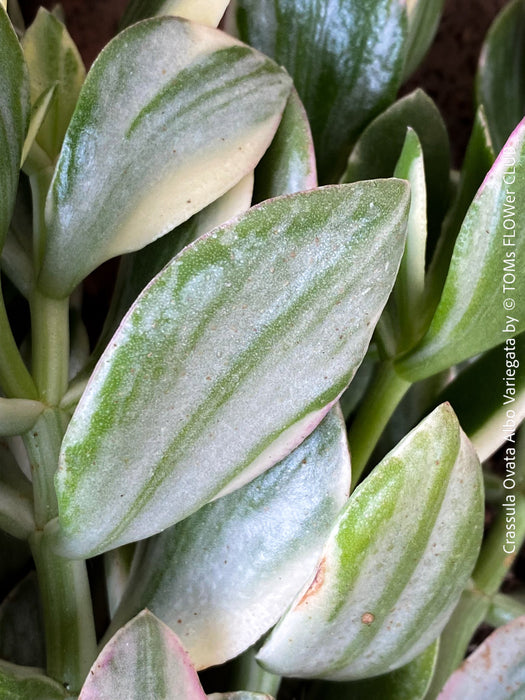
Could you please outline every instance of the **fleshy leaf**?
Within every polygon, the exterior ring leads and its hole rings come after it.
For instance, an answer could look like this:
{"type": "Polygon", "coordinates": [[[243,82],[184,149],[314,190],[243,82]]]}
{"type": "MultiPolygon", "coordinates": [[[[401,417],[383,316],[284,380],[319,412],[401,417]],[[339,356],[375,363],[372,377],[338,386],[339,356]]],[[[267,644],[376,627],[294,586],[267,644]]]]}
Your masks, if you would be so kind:
{"type": "Polygon", "coordinates": [[[45,667],[45,651],[44,632],[41,615],[38,586],[35,571],[26,576],[1,603],[0,610],[0,658],[13,663],[29,666],[45,667]]]}
{"type": "Polygon", "coordinates": [[[45,675],[41,669],[30,667],[16,665],[0,660],[0,697],[4,700],[36,700],[63,700],[71,696],[64,687],[45,675]]]}
{"type": "Polygon", "coordinates": [[[96,368],[73,417],[63,442],[56,482],[63,535],[60,549],[72,556],[90,555],[157,533],[184,518],[209,501],[242,486],[290,453],[318,424],[348,384],[364,356],[375,325],[393,285],[404,245],[409,187],[401,180],[388,180],[329,187],[267,201],[187,247],[153,280],[130,310],[96,368]]]}
{"type": "Polygon", "coordinates": [[[248,691],[234,691],[236,692],[222,693],[214,693],[207,696],[208,700],[274,700],[273,697],[267,694],[256,693],[248,691]]]}
{"type": "Polygon", "coordinates": [[[305,110],[295,89],[292,89],[282,119],[271,146],[259,164],[256,171],[255,201],[260,202],[278,196],[311,189],[317,186],[317,177],[314,147],[310,128],[305,110]]]}
{"type": "Polygon", "coordinates": [[[75,107],[82,84],[85,78],[85,68],[77,48],[62,22],[44,8],[40,8],[34,21],[23,36],[22,44],[29,71],[31,100],[34,105],[42,94],[55,85],[52,103],[36,138],[38,144],[53,162],[58,155],[69,123],[75,107]]]}
{"type": "Polygon", "coordinates": [[[95,354],[97,361],[125,315],[140,293],[154,277],[168,263],[186,246],[205,233],[247,210],[250,206],[253,192],[253,172],[247,175],[236,185],[224,195],[171,232],[141,250],[123,257],[120,265],[113,298],[95,354]]]}
{"type": "Polygon", "coordinates": [[[404,144],[408,126],[415,131],[421,143],[424,155],[426,183],[428,202],[428,220],[432,233],[437,234],[448,204],[449,198],[450,148],[445,124],[434,102],[424,91],[418,89],[397,101],[369,125],[360,137],[351,153],[342,181],[349,182],[381,177],[389,177],[393,174],[404,144]]]}
{"type": "Polygon", "coordinates": [[[14,207],[16,196],[22,150],[29,121],[30,107],[27,71],[22,50],[5,9],[0,6],[0,64],[2,68],[0,75],[0,153],[2,154],[0,172],[0,252],[3,246],[14,207]]]}
{"type": "Polygon", "coordinates": [[[405,63],[404,70],[404,79],[408,78],[415,70],[418,66],[429,48],[435,35],[441,16],[444,4],[444,0],[407,0],[406,4],[408,17],[408,32],[405,63]]]}
{"type": "Polygon", "coordinates": [[[47,238],[39,285],[49,296],[64,297],[95,267],[113,256],[139,249],[163,235],[226,192],[252,170],[268,146],[276,130],[290,89],[290,77],[270,60],[222,32],[171,16],[142,21],[119,34],[99,55],[83,85],[75,113],[69,126],[46,202],[47,238]]]}
{"type": "Polygon", "coordinates": [[[237,24],[241,38],[286,67],[290,74],[308,114],[316,147],[319,178],[322,183],[332,182],[339,177],[352,144],[362,128],[394,99],[402,77],[407,26],[405,5],[397,0],[336,0],[327,4],[309,0],[298,3],[294,0],[237,0],[237,24]]]}
{"type": "Polygon", "coordinates": [[[463,428],[475,447],[481,461],[487,460],[501,445],[506,443],[509,433],[502,429],[508,420],[507,411],[512,410],[513,427],[518,425],[525,417],[525,373],[519,369],[525,366],[525,334],[509,339],[505,345],[499,346],[484,354],[461,371],[451,384],[446,387],[439,396],[438,401],[449,401],[457,414],[463,428]]]}
{"type": "Polygon", "coordinates": [[[436,373],[499,344],[508,337],[513,337],[522,331],[518,310],[525,307],[525,276],[516,273],[520,262],[525,256],[525,237],[519,234],[525,229],[525,209],[519,204],[519,194],[525,186],[525,118],[512,135],[489,172],[470,207],[456,242],[443,292],[428,331],[419,344],[396,364],[399,373],[414,382],[436,373]]]}
{"type": "Polygon", "coordinates": [[[155,16],[170,15],[181,17],[211,27],[217,27],[230,0],[131,0],[128,5],[121,21],[121,26],[126,27],[138,21],[155,16]]]}
{"type": "Polygon", "coordinates": [[[476,95],[478,103],[484,107],[496,153],[501,150],[511,133],[522,119],[525,112],[525,0],[515,0],[506,5],[495,20],[487,36],[481,52],[476,83],[476,95]]]}
{"type": "Polygon", "coordinates": [[[257,656],[265,668],[276,674],[303,677],[322,677],[332,680],[353,680],[389,672],[408,664],[437,638],[454,608],[476,562],[483,529],[484,511],[481,468],[472,446],[462,432],[451,408],[445,403],[417,426],[376,468],[351,496],[328,541],[313,578],[299,594],[290,609],[274,629],[257,656]]]}
{"type": "Polygon", "coordinates": [[[222,663],[236,656],[253,644],[276,623],[314,568],[334,521],[347,499],[350,486],[350,467],[345,424],[339,409],[333,409],[311,435],[285,459],[246,486],[202,508],[194,515],[143,544],[121,605],[110,628],[111,633],[144,607],[149,609],[181,637],[193,663],[198,670],[222,663]]]}
{"type": "Polygon", "coordinates": [[[116,634],[105,646],[95,662],[82,689],[78,700],[143,700],[147,699],[168,700],[179,698],[186,700],[206,700],[206,696],[201,686],[196,672],[176,635],[165,625],[148,611],[143,611],[116,634]]]}
{"type": "Polygon", "coordinates": [[[470,655],[459,669],[453,673],[440,694],[437,700],[479,700],[484,697],[493,700],[521,700],[525,686],[525,615],[494,631],[471,655],[470,655]]]}
{"type": "Polygon", "coordinates": [[[318,682],[314,684],[311,693],[307,695],[307,700],[403,700],[423,700],[433,675],[438,651],[439,641],[435,641],[425,651],[403,667],[386,674],[361,680],[342,683],[318,682]]]}

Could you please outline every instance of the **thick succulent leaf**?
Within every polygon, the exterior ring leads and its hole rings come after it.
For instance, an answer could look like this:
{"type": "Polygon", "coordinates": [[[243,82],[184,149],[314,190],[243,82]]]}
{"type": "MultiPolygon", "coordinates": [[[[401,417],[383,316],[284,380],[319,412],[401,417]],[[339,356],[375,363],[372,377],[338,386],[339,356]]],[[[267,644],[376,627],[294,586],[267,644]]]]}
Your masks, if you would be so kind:
{"type": "Polygon", "coordinates": [[[484,106],[496,153],[500,151],[511,133],[522,119],[525,112],[525,0],[514,0],[506,5],[494,22],[488,34],[481,52],[476,83],[476,95],[478,103],[484,106]]]}
{"type": "Polygon", "coordinates": [[[44,633],[41,616],[38,586],[35,572],[32,572],[20,582],[3,601],[0,607],[0,658],[10,662],[27,666],[45,667],[45,650],[44,633]]]}
{"type": "Polygon", "coordinates": [[[236,692],[222,693],[214,693],[207,696],[208,700],[274,700],[273,697],[267,694],[256,693],[247,691],[234,691],[236,692]]]}
{"type": "Polygon", "coordinates": [[[400,99],[374,120],[362,134],[352,151],[342,181],[351,182],[380,177],[388,177],[393,174],[404,144],[408,127],[412,128],[418,136],[424,153],[426,182],[428,201],[428,220],[431,231],[436,235],[448,205],[449,195],[450,150],[446,126],[434,102],[424,91],[417,89],[412,93],[400,99]]]}
{"type": "Polygon", "coordinates": [[[463,428],[473,443],[481,461],[485,460],[507,441],[508,434],[501,429],[508,419],[507,411],[511,410],[515,427],[525,418],[525,373],[519,369],[525,366],[525,335],[523,334],[514,339],[510,338],[505,345],[499,346],[486,353],[462,370],[452,383],[447,386],[439,396],[438,401],[449,401],[457,414],[463,428]]]}
{"type": "Polygon", "coordinates": [[[317,186],[317,177],[314,147],[310,127],[307,116],[296,90],[292,88],[282,119],[271,146],[257,167],[254,200],[260,202],[278,196],[311,189],[317,186]]]}
{"type": "Polygon", "coordinates": [[[408,16],[408,34],[406,48],[406,54],[404,70],[404,79],[408,78],[417,68],[431,44],[437,29],[441,16],[444,4],[444,0],[407,0],[406,4],[408,16]]]}
{"type": "Polygon", "coordinates": [[[299,594],[261,649],[257,658],[271,672],[283,675],[348,680],[364,678],[400,668],[420,654],[440,633],[458,600],[476,561],[482,534],[484,513],[481,468],[472,446],[462,432],[451,408],[445,403],[417,426],[376,468],[353,494],[335,526],[312,579],[299,594]]]}
{"type": "Polygon", "coordinates": [[[236,656],[253,644],[279,619],[314,568],[333,523],[348,497],[350,485],[350,467],[345,424],[339,409],[333,409],[311,435],[285,459],[246,486],[204,507],[189,518],[149,540],[143,545],[120,607],[110,628],[115,630],[145,606],[178,634],[197,669],[220,664],[236,656]]]}
{"type": "Polygon", "coordinates": [[[45,675],[41,669],[16,665],[0,660],[0,695],[3,700],[45,700],[63,700],[70,696],[64,687],[45,675]]]}
{"type": "Polygon", "coordinates": [[[230,0],[131,0],[128,5],[121,21],[121,27],[126,27],[138,21],[155,16],[170,15],[181,17],[190,20],[212,27],[217,27],[230,0]]]}
{"type": "Polygon", "coordinates": [[[51,106],[40,128],[36,141],[53,162],[58,156],[66,131],[75,107],[82,84],[85,78],[85,68],[77,48],[62,22],[44,8],[40,8],[34,21],[23,36],[22,44],[29,71],[31,100],[34,105],[40,96],[55,85],[51,106]]]}
{"type": "Polygon", "coordinates": [[[437,700],[479,700],[484,697],[493,700],[521,700],[525,687],[525,615],[494,631],[471,655],[470,655],[459,669],[451,676],[439,696],[437,700]]]}
{"type": "Polygon", "coordinates": [[[46,203],[47,238],[40,280],[41,288],[51,296],[64,297],[93,269],[109,257],[141,248],[166,233],[226,192],[254,167],[270,143],[277,128],[290,88],[290,78],[275,63],[219,31],[170,16],[142,21],[119,34],[99,55],[85,82],[61,152],[46,203]]]}
{"type": "Polygon", "coordinates": [[[140,293],[155,276],[186,246],[205,233],[247,210],[250,206],[252,200],[254,176],[252,171],[223,196],[179,226],[173,231],[140,250],[123,257],[120,266],[111,306],[98,344],[94,354],[97,360],[108,344],[121,321],[140,293]]]}
{"type": "Polygon", "coordinates": [[[25,140],[21,156],[21,164],[26,173],[36,172],[40,166],[46,167],[51,165],[51,160],[42,150],[39,146],[35,144],[37,136],[50,109],[57,86],[56,82],[43,92],[33,105],[31,112],[29,126],[25,140]]]}
{"type": "Polygon", "coordinates": [[[209,501],[245,484],[288,454],[316,427],[351,379],[364,356],[372,332],[394,282],[404,244],[408,202],[408,186],[400,179],[331,187],[279,198],[255,207],[240,218],[199,239],[179,254],[148,286],[127,315],[94,372],[65,435],[56,482],[63,535],[62,552],[84,556],[149,536],[184,518],[209,501]]]}
{"type": "Polygon", "coordinates": [[[46,406],[38,401],[23,399],[7,399],[0,396],[0,436],[3,437],[21,434],[31,429],[46,406]]]}
{"type": "Polygon", "coordinates": [[[519,234],[525,229],[525,209],[519,204],[519,194],[525,186],[525,118],[512,135],[489,172],[470,207],[456,242],[443,292],[428,331],[419,344],[406,356],[397,363],[398,371],[412,381],[427,377],[497,345],[505,339],[521,332],[518,310],[525,307],[525,277],[517,273],[519,263],[525,256],[525,237],[519,234]]]}
{"type": "Polygon", "coordinates": [[[105,646],[93,665],[79,696],[79,700],[172,700],[177,697],[186,700],[206,700],[206,696],[200,684],[197,674],[192,665],[178,638],[171,630],[148,611],[144,611],[135,618],[116,634],[105,646]]]}
{"type": "Polygon", "coordinates": [[[404,666],[387,674],[355,681],[340,683],[322,681],[313,684],[311,693],[307,696],[307,700],[423,700],[433,676],[438,650],[439,640],[432,644],[421,654],[404,666]]]}
{"type": "Polygon", "coordinates": [[[0,172],[0,251],[3,245],[14,207],[16,196],[22,150],[29,121],[30,105],[27,71],[21,47],[4,8],[0,6],[0,64],[2,68],[0,75],[0,153],[2,154],[0,172]]]}
{"type": "Polygon", "coordinates": [[[352,144],[362,128],[394,99],[402,77],[407,27],[406,6],[397,0],[337,0],[327,3],[310,0],[298,3],[293,0],[237,0],[237,24],[241,38],[285,66],[294,79],[294,83],[307,111],[313,133],[321,182],[332,182],[339,177],[352,144]]]}
{"type": "Polygon", "coordinates": [[[131,572],[131,568],[136,549],[136,544],[129,544],[107,552],[104,555],[104,568],[106,587],[106,592],[110,617],[113,617],[125,591],[128,580],[131,572]]]}

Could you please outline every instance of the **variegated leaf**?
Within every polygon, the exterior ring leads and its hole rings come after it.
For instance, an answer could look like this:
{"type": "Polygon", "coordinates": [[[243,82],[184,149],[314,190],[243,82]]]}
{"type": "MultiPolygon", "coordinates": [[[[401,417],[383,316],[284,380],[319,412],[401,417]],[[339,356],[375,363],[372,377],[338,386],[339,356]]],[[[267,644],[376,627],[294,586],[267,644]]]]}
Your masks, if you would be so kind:
{"type": "Polygon", "coordinates": [[[82,84],[85,78],[85,68],[77,48],[62,22],[44,8],[40,8],[34,21],[23,36],[22,44],[29,71],[31,100],[34,105],[40,97],[53,86],[55,86],[50,107],[36,137],[36,141],[53,163],[59,154],[66,131],[75,107],[82,84]]]}
{"type": "Polygon", "coordinates": [[[2,68],[0,75],[0,151],[1,155],[0,174],[0,252],[3,246],[15,203],[22,150],[29,121],[30,106],[27,70],[21,48],[5,9],[0,5],[0,64],[2,68]]]}
{"type": "Polygon", "coordinates": [[[268,59],[221,32],[174,17],[165,17],[142,21],[119,34],[100,54],[84,83],[74,115],[67,132],[46,203],[47,236],[40,278],[41,289],[50,296],[65,297],[92,270],[109,257],[139,249],[166,233],[230,189],[255,166],[275,134],[290,88],[290,80],[283,70],[268,59]]]}
{"type": "Polygon", "coordinates": [[[522,616],[495,631],[470,655],[459,669],[452,675],[439,695],[437,700],[479,700],[486,698],[492,700],[519,700],[524,697],[525,685],[525,616],[522,616]]]}
{"type": "Polygon", "coordinates": [[[183,519],[209,501],[241,487],[291,452],[318,424],[352,378],[365,353],[375,325],[393,285],[404,244],[408,203],[408,186],[401,180],[386,180],[331,187],[279,198],[255,207],[235,221],[211,232],[186,248],[153,280],[130,310],[96,368],[73,417],[63,443],[56,483],[59,503],[62,551],[72,556],[87,556],[154,534],[183,519]]]}
{"type": "Polygon", "coordinates": [[[256,182],[254,198],[257,203],[273,197],[311,189],[317,186],[317,177],[314,147],[310,128],[305,110],[295,89],[292,89],[282,119],[271,146],[259,164],[256,171],[256,182]]]}
{"type": "Polygon", "coordinates": [[[237,692],[221,693],[214,693],[207,696],[208,700],[274,700],[274,698],[267,694],[256,693],[247,691],[235,691],[237,692]]]}
{"type": "Polygon", "coordinates": [[[126,27],[138,21],[155,16],[170,15],[181,17],[190,20],[212,27],[217,27],[230,0],[131,0],[128,5],[121,21],[121,26],[126,27]]]}
{"type": "Polygon", "coordinates": [[[275,674],[304,677],[321,677],[333,680],[361,679],[395,670],[410,662],[437,638],[454,608],[476,562],[483,529],[484,512],[481,468],[472,446],[462,432],[451,408],[444,403],[413,430],[376,468],[352,495],[334,528],[313,577],[299,594],[264,644],[257,657],[264,667],[275,674]]]}
{"type": "Polygon", "coordinates": [[[177,636],[151,613],[144,611],[135,618],[116,634],[105,646],[95,662],[80,693],[79,700],[173,700],[177,698],[184,700],[206,700],[206,696],[193,667],[177,636]]]}
{"type": "Polygon", "coordinates": [[[290,73],[309,117],[315,143],[320,183],[332,182],[340,176],[352,144],[364,126],[393,100],[402,78],[407,25],[406,5],[396,0],[334,0],[328,3],[315,0],[237,0],[236,20],[241,38],[285,66],[290,73]]]}
{"type": "Polygon", "coordinates": [[[519,261],[525,259],[525,236],[519,234],[525,229],[525,208],[520,206],[519,195],[525,185],[525,118],[513,133],[483,182],[469,209],[456,242],[443,292],[427,333],[411,352],[396,363],[397,371],[411,381],[420,380],[491,348],[523,331],[518,310],[525,307],[525,276],[519,273],[519,261]]]}
{"type": "Polygon", "coordinates": [[[194,665],[199,669],[222,663],[236,656],[253,644],[278,620],[312,571],[335,519],[347,499],[350,486],[350,467],[345,424],[339,409],[333,409],[311,435],[283,461],[244,487],[204,507],[189,518],[144,543],[137,559],[123,599],[110,628],[110,634],[143,608],[147,608],[167,624],[181,637],[194,665]]]}
{"type": "Polygon", "coordinates": [[[404,72],[404,79],[408,78],[414,71],[420,63],[432,42],[440,20],[444,4],[444,0],[406,0],[408,19],[408,32],[404,72]]]}

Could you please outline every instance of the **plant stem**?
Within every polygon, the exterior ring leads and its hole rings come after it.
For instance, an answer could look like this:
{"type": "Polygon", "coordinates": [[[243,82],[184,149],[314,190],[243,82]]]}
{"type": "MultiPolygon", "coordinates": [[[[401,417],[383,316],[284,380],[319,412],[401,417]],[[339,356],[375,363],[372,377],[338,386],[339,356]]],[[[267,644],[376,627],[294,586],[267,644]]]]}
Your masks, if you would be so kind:
{"type": "Polygon", "coordinates": [[[232,690],[239,690],[248,691],[276,696],[281,683],[281,676],[275,675],[263,669],[257,662],[255,658],[256,653],[253,647],[245,652],[234,661],[233,670],[233,674],[230,683],[232,690]]]}
{"type": "Polygon", "coordinates": [[[32,331],[33,347],[33,374],[41,399],[53,407],[58,405],[67,388],[68,380],[69,346],[69,299],[56,300],[45,296],[36,287],[31,298],[32,331]]]}
{"type": "Polygon", "coordinates": [[[383,361],[378,368],[363,402],[358,410],[356,417],[350,428],[348,435],[352,460],[352,489],[356,485],[384,429],[398,404],[412,384],[401,377],[395,371],[391,362],[383,361]]]}
{"type": "Polygon", "coordinates": [[[56,555],[49,545],[43,530],[44,525],[59,514],[53,480],[58,463],[58,457],[67,419],[61,411],[49,408],[44,411],[31,431],[23,437],[32,464],[35,505],[35,518],[37,529],[29,539],[37,571],[42,602],[46,641],[47,673],[72,691],[78,693],[96,655],[96,643],[91,598],[85,562],[68,560],[56,555]]]}
{"type": "Polygon", "coordinates": [[[0,347],[0,384],[7,397],[16,398],[37,399],[37,391],[34,383],[23,361],[13,336],[12,332],[6,311],[0,281],[0,336],[1,340],[0,347]]]}

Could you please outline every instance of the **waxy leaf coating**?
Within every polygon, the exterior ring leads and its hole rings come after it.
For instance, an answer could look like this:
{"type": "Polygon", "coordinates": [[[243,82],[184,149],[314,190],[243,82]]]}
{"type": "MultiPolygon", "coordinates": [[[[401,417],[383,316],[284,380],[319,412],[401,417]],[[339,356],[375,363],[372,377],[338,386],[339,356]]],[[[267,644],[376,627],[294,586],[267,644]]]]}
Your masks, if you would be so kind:
{"type": "Polygon", "coordinates": [[[186,247],[150,284],[130,310],[96,368],[68,428],[63,443],[56,480],[62,533],[61,550],[71,556],[88,556],[156,533],[183,519],[208,502],[245,484],[287,455],[312,432],[348,384],[364,356],[374,328],[393,285],[404,246],[408,206],[408,185],[394,179],[322,188],[265,202],[186,247]]]}
{"type": "Polygon", "coordinates": [[[294,84],[305,107],[311,124],[316,149],[320,183],[330,182],[339,177],[352,144],[362,128],[394,99],[402,77],[407,24],[406,6],[398,0],[334,0],[322,2],[314,0],[238,0],[236,18],[241,38],[285,66],[294,80],[294,84]]]}
{"type": "Polygon", "coordinates": [[[134,563],[133,573],[110,630],[116,629],[143,608],[148,608],[181,637],[193,663],[198,670],[233,658],[256,642],[278,620],[312,571],[335,519],[347,499],[350,486],[350,465],[345,424],[340,410],[334,408],[308,438],[284,460],[242,488],[204,507],[181,523],[146,541],[134,563]]]}
{"type": "Polygon", "coordinates": [[[521,616],[504,626],[497,629],[469,656],[458,670],[454,672],[439,695],[437,700],[479,700],[486,698],[493,700],[521,700],[525,687],[525,616],[521,616]]]}
{"type": "Polygon", "coordinates": [[[16,665],[0,660],[0,697],[4,700],[55,700],[64,700],[71,696],[63,686],[45,675],[41,669],[16,665]]]}
{"type": "Polygon", "coordinates": [[[0,64],[2,68],[0,75],[0,250],[1,252],[15,203],[22,150],[29,119],[30,107],[27,70],[21,48],[5,9],[0,6],[0,64]]]}
{"type": "Polygon", "coordinates": [[[87,77],[66,136],[46,201],[47,237],[39,284],[46,295],[66,297],[89,272],[108,258],[139,249],[164,234],[225,193],[256,166],[276,131],[292,83],[284,70],[265,57],[222,32],[170,16],[142,21],[119,34],[100,54],[87,77]]]}
{"type": "Polygon", "coordinates": [[[326,545],[313,578],[299,594],[256,657],[268,670],[279,675],[326,678],[332,680],[353,680],[381,674],[402,667],[424,651],[439,635],[455,606],[476,562],[482,535],[484,514],[481,471],[478,459],[449,405],[443,404],[415,428],[382,461],[355,491],[339,518],[326,545]]]}
{"type": "Polygon", "coordinates": [[[145,610],[118,632],[105,646],[95,662],[80,693],[79,700],[173,700],[177,698],[184,700],[206,700],[206,696],[195,671],[177,636],[151,613],[145,610]]]}
{"type": "Polygon", "coordinates": [[[525,209],[520,202],[520,194],[525,189],[525,118],[510,137],[481,186],[469,209],[457,238],[441,298],[426,334],[415,348],[396,363],[399,373],[411,381],[420,380],[491,348],[524,331],[518,310],[525,308],[525,275],[520,274],[520,263],[525,257],[525,209]]]}

